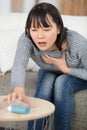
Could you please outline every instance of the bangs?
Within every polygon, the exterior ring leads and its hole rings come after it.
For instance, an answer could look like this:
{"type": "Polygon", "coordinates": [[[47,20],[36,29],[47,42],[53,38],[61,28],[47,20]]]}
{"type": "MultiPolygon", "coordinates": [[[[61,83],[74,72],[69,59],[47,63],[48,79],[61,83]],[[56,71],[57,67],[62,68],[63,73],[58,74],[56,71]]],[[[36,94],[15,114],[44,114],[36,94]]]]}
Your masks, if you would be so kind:
{"type": "Polygon", "coordinates": [[[48,27],[52,26],[47,16],[43,17],[42,15],[36,16],[38,15],[34,15],[31,21],[30,26],[32,25],[34,28],[44,27],[48,27]]]}

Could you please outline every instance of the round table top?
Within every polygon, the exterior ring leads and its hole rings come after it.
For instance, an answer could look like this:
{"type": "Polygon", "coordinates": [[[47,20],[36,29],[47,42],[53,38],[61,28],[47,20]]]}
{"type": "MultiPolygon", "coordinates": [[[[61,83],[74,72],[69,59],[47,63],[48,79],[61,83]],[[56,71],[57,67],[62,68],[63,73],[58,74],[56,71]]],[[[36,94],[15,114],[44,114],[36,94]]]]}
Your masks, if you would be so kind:
{"type": "MultiPolygon", "coordinates": [[[[30,112],[26,114],[19,114],[10,112],[7,110],[8,104],[5,102],[0,102],[0,121],[17,121],[32,120],[37,119],[49,116],[50,115],[54,112],[55,108],[54,104],[51,103],[51,102],[41,99],[32,97],[28,97],[30,101],[35,107],[33,108],[31,108],[30,112]]],[[[19,101],[15,101],[16,102],[13,104],[23,105],[21,106],[26,105],[24,103],[19,101]]],[[[5,96],[0,96],[0,100],[1,99],[5,96]]]]}

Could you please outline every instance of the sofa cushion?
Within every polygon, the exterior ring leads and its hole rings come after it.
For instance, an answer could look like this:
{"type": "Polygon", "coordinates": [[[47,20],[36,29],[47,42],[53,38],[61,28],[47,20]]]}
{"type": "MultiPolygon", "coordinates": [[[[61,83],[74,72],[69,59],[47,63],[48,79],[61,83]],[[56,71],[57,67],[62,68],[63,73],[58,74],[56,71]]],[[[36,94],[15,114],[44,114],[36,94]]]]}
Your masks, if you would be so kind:
{"type": "Polygon", "coordinates": [[[69,29],[74,30],[78,32],[83,35],[83,36],[87,38],[87,31],[86,27],[87,23],[87,16],[74,16],[66,15],[62,15],[63,21],[65,26],[69,29]]]}

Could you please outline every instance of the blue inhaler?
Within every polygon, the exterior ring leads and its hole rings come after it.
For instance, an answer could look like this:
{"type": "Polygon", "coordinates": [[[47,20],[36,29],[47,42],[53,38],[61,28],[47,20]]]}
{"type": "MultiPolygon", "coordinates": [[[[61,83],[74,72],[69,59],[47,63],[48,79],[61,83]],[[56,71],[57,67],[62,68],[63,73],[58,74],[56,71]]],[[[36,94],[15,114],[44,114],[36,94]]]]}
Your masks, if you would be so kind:
{"type": "Polygon", "coordinates": [[[31,108],[28,106],[24,106],[12,105],[13,106],[9,106],[8,109],[7,107],[8,111],[15,113],[21,114],[25,114],[29,113],[29,112],[31,108]]]}

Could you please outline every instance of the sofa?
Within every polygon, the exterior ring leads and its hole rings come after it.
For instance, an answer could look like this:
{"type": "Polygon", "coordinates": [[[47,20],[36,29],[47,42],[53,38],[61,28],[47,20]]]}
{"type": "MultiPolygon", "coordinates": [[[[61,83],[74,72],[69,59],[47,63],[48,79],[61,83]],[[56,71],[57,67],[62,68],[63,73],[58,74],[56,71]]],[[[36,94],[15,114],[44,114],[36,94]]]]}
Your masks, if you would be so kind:
{"type": "MultiPolygon", "coordinates": [[[[18,39],[22,32],[24,32],[25,22],[26,22],[27,14],[23,13],[8,13],[6,14],[0,14],[0,73],[4,75],[7,72],[11,70],[14,60],[15,53],[17,48],[17,43],[18,39]]],[[[78,92],[74,95],[75,97],[75,106],[72,119],[72,130],[87,130],[87,90],[83,90],[78,92]]],[[[62,16],[64,23],[65,26],[70,29],[75,30],[82,34],[83,36],[87,38],[87,31],[86,27],[87,21],[87,16],[78,16],[62,15],[62,16]]],[[[32,71],[33,75],[37,73],[39,68],[32,60],[33,59],[30,59],[27,67],[26,70],[32,71]]],[[[33,76],[33,81],[35,80],[36,81],[36,76],[33,76]]],[[[36,82],[35,83],[34,81],[33,83],[34,87],[36,82]]]]}

